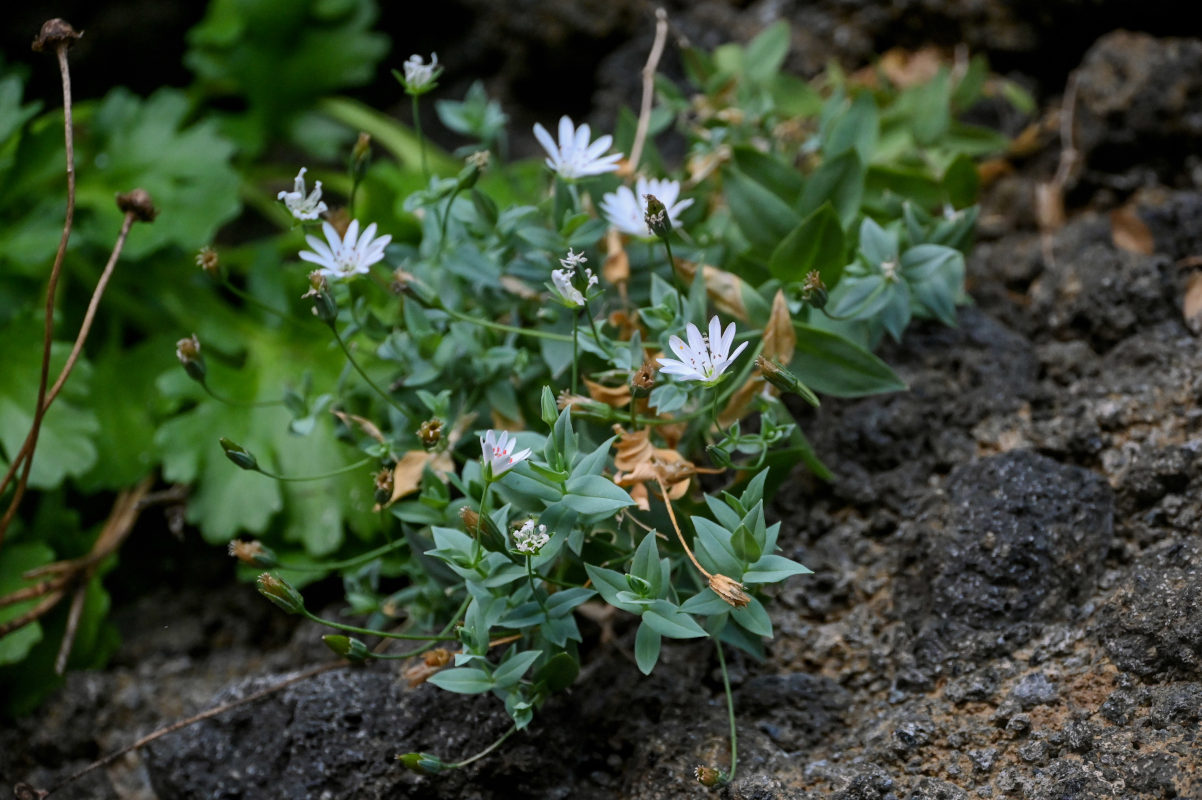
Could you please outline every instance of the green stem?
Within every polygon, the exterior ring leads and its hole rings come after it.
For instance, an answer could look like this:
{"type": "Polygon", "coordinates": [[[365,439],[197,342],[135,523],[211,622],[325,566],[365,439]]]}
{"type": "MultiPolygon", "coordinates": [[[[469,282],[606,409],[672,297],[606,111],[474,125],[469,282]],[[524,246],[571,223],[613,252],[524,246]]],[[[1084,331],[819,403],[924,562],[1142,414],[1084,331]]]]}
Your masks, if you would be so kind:
{"type": "Polygon", "coordinates": [[[459,185],[455,189],[451,194],[449,198],[441,220],[439,246],[439,253],[443,249],[446,238],[447,229],[453,203],[460,191],[459,185]]]}
{"type": "Polygon", "coordinates": [[[550,621],[550,615],[549,610],[542,595],[538,590],[535,581],[535,575],[532,564],[532,557],[527,554],[526,561],[528,582],[536,600],[547,619],[550,621]]]}
{"type": "Polygon", "coordinates": [[[331,332],[350,363],[370,387],[405,417],[409,418],[409,412],[373,381],[358,363],[334,325],[330,325],[331,332]]]}
{"type": "Polygon", "coordinates": [[[473,540],[473,547],[472,562],[474,566],[479,563],[481,555],[480,533],[481,527],[487,524],[488,504],[492,481],[488,480],[485,484],[480,503],[479,518],[473,540]]]}
{"type": "Polygon", "coordinates": [[[428,183],[430,177],[427,162],[425,139],[423,135],[420,120],[418,95],[412,94],[412,102],[414,122],[414,127],[418,140],[420,152],[421,165],[424,181],[428,183]]]}
{"type": "Polygon", "coordinates": [[[678,312],[680,317],[684,319],[684,309],[683,305],[684,289],[676,270],[668,237],[661,238],[666,250],[670,274],[677,291],[678,299],[678,312]]]}
{"type": "Polygon", "coordinates": [[[277,480],[291,482],[301,482],[319,480],[354,471],[363,467],[377,459],[369,457],[354,463],[332,471],[323,474],[301,477],[285,476],[279,475],[263,469],[261,467],[256,470],[261,474],[277,480]]]}
{"type": "Polygon", "coordinates": [[[226,277],[222,282],[222,286],[244,302],[299,327],[307,327],[304,321],[287,312],[282,311],[261,301],[257,298],[234,285],[226,277]]]}
{"type": "MultiPolygon", "coordinates": [[[[393,659],[397,660],[414,657],[434,648],[440,642],[448,639],[436,639],[405,653],[393,654],[372,653],[370,657],[378,659],[393,659]]],[[[439,633],[439,637],[455,638],[448,636],[462,618],[473,597],[468,594],[448,623],[439,633]]]]}
{"type": "Polygon", "coordinates": [[[584,311],[589,323],[593,335],[599,346],[606,352],[607,356],[611,356],[611,350],[608,342],[604,341],[601,337],[590,309],[587,299],[584,304],[584,311]]]}
{"type": "Polygon", "coordinates": [[[533,329],[517,327],[470,315],[440,304],[439,309],[456,319],[499,331],[556,341],[568,342],[574,338],[567,335],[533,329]]]}
{"type": "Polygon", "coordinates": [[[431,642],[457,640],[457,637],[445,634],[429,635],[395,633],[352,626],[321,618],[313,614],[306,609],[302,609],[300,613],[307,619],[313,622],[336,629],[348,632],[387,638],[431,642]]]}
{"type": "Polygon", "coordinates": [[[357,556],[342,561],[318,564],[300,565],[280,564],[277,569],[295,571],[330,571],[355,566],[397,549],[406,543],[405,539],[398,540],[357,556]]]}
{"type": "Polygon", "coordinates": [[[202,381],[201,386],[209,396],[221,403],[234,408],[255,408],[279,406],[283,405],[283,400],[273,400],[250,402],[235,401],[222,396],[217,393],[208,385],[207,381],[202,381]]]}
{"type": "Polygon", "coordinates": [[[572,392],[574,394],[578,393],[578,327],[579,313],[573,314],[572,327],[572,344],[573,348],[571,366],[572,392]]]}
{"type": "Polygon", "coordinates": [[[721,642],[715,639],[716,648],[722,676],[727,703],[730,728],[731,756],[730,763],[730,769],[726,777],[727,782],[732,782],[735,777],[737,765],[737,734],[736,721],[730,682],[721,642]]]}
{"type": "Polygon", "coordinates": [[[462,761],[444,765],[447,768],[452,769],[461,768],[489,754],[498,747],[518,729],[515,725],[499,738],[483,750],[476,754],[462,761]]]}

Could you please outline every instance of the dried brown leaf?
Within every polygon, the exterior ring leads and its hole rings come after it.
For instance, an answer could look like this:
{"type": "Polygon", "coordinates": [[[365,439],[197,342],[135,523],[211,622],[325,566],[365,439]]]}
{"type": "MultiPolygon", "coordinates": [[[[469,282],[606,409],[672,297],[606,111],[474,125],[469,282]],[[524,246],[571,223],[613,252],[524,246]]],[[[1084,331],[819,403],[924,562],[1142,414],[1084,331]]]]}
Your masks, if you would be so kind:
{"type": "MultiPolygon", "coordinates": [[[[425,467],[429,465],[431,470],[442,478],[454,471],[455,465],[448,451],[435,453],[422,450],[412,450],[406,452],[393,468],[393,486],[390,498],[382,507],[389,507],[403,497],[418,491],[425,467]]],[[[382,506],[377,506],[378,511],[382,506]]]]}
{"type": "Polygon", "coordinates": [[[625,384],[615,387],[605,386],[584,377],[584,383],[590,397],[594,400],[616,408],[624,408],[629,405],[631,398],[631,393],[629,385],[625,384]]]}
{"type": "Polygon", "coordinates": [[[796,345],[796,333],[783,291],[778,289],[774,297],[770,315],[763,332],[763,346],[762,355],[766,358],[775,358],[785,365],[792,361],[796,345]]]}
{"type": "Polygon", "coordinates": [[[385,438],[378,428],[369,420],[361,416],[351,414],[335,409],[330,412],[350,427],[355,427],[356,425],[366,434],[380,443],[385,443],[385,438]]]}
{"type": "Polygon", "coordinates": [[[630,277],[630,262],[624,246],[620,232],[616,229],[611,228],[608,232],[606,238],[606,257],[602,267],[602,277],[607,284],[618,286],[621,292],[630,277]]]}
{"type": "Polygon", "coordinates": [[[1183,302],[1183,316],[1188,327],[1196,334],[1202,334],[1202,272],[1194,272],[1188,280],[1183,302]]]}
{"type": "Polygon", "coordinates": [[[1155,243],[1151,232],[1146,224],[1139,216],[1133,204],[1129,203],[1110,212],[1110,217],[1112,240],[1115,247],[1130,252],[1145,255],[1151,255],[1155,250],[1155,243]]]}
{"type": "MultiPolygon", "coordinates": [[[[705,283],[707,294],[719,310],[740,320],[747,320],[748,314],[743,301],[742,291],[743,283],[738,276],[709,265],[702,265],[702,276],[705,283]]],[[[697,264],[677,258],[677,270],[685,280],[690,282],[696,278],[697,264]]]]}
{"type": "Polygon", "coordinates": [[[1063,187],[1053,182],[1037,184],[1035,194],[1035,211],[1036,219],[1041,231],[1048,232],[1055,231],[1063,227],[1066,219],[1063,192],[1063,187]]]}
{"type": "Polygon", "coordinates": [[[520,279],[510,275],[504,275],[500,277],[500,282],[503,288],[510,293],[524,300],[530,300],[540,298],[540,293],[520,279]]]}

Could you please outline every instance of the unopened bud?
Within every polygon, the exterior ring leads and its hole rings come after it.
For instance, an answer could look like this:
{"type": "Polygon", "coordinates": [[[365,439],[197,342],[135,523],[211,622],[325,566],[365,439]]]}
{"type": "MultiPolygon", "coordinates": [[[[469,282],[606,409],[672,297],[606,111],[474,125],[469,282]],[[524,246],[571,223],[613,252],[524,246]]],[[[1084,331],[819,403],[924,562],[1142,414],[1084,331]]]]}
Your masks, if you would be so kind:
{"type": "Polygon", "coordinates": [[[76,31],[71,25],[61,18],[53,18],[44,23],[38,35],[32,43],[31,47],[36,52],[45,52],[54,49],[60,45],[70,46],[76,41],[82,37],[82,33],[76,31]]]}
{"type": "Polygon", "coordinates": [[[474,535],[478,532],[480,519],[480,515],[469,506],[465,505],[459,509],[459,515],[463,523],[467,533],[474,535]]]}
{"type": "Polygon", "coordinates": [[[119,209],[124,213],[132,215],[136,220],[144,222],[151,222],[158,216],[158,211],[154,206],[149,194],[145,189],[138,188],[126,193],[120,193],[116,195],[116,202],[119,209]]]}
{"type": "Polygon", "coordinates": [[[731,458],[729,451],[717,444],[711,444],[706,447],[706,451],[712,463],[719,467],[728,468],[733,468],[734,464],[731,458]]]}
{"type": "Polygon", "coordinates": [[[253,471],[259,471],[259,466],[255,457],[252,453],[234,442],[222,436],[219,441],[224,453],[228,459],[241,469],[253,471]]]}
{"type": "Polygon", "coordinates": [[[426,775],[434,775],[442,771],[444,764],[436,755],[414,752],[396,756],[397,760],[401,762],[403,766],[412,771],[426,775]]]}
{"type": "Polygon", "coordinates": [[[656,365],[649,361],[644,363],[633,375],[630,382],[632,397],[641,398],[649,396],[655,385],[656,365]]]}
{"type": "Polygon", "coordinates": [[[287,613],[292,614],[298,614],[304,611],[304,603],[303,598],[297,590],[284,580],[265,572],[257,578],[257,590],[264,596],[287,613]]]}
{"type": "Polygon", "coordinates": [[[750,597],[744,590],[742,585],[727,576],[720,574],[714,574],[709,576],[709,588],[724,601],[734,607],[739,608],[747,606],[750,602],[750,597]]]}
{"type": "Polygon", "coordinates": [[[360,132],[358,136],[351,155],[353,163],[357,165],[362,163],[369,159],[371,154],[371,147],[372,139],[371,135],[366,132],[360,132]]]}
{"type": "Polygon", "coordinates": [[[441,442],[443,437],[443,423],[441,419],[436,418],[432,418],[422,422],[418,429],[417,434],[419,439],[427,450],[432,450],[438,446],[441,442]]]}
{"type": "Polygon", "coordinates": [[[467,157],[465,166],[457,176],[457,188],[461,191],[474,187],[483,171],[488,167],[490,157],[488,151],[478,151],[467,157]]]}
{"type": "Polygon", "coordinates": [[[711,788],[720,784],[722,775],[720,771],[714,768],[706,766],[697,766],[694,771],[697,781],[707,788],[711,788]]]}
{"type": "Polygon", "coordinates": [[[336,303],[330,290],[326,277],[319,271],[309,272],[310,289],[303,295],[302,299],[312,298],[314,303],[312,311],[320,320],[331,326],[336,323],[338,311],[336,303]]]}
{"type": "Polygon", "coordinates": [[[645,194],[644,198],[646,202],[645,223],[652,234],[661,239],[667,239],[672,230],[672,224],[666,208],[660,200],[651,194],[645,194]]]}
{"type": "Polygon", "coordinates": [[[279,563],[275,553],[269,548],[265,546],[258,540],[242,540],[238,539],[230,542],[228,546],[228,553],[244,564],[268,569],[278,567],[279,563]]]}
{"type": "Polygon", "coordinates": [[[782,392],[796,394],[815,407],[819,407],[820,402],[817,396],[796,376],[790,371],[777,359],[766,359],[761,355],[756,358],[755,363],[766,380],[782,392]]]}
{"type": "Polygon", "coordinates": [[[197,337],[194,333],[192,336],[177,341],[176,355],[189,377],[199,383],[204,384],[206,379],[206,367],[201,350],[201,346],[197,337]]]}
{"type": "Polygon", "coordinates": [[[326,635],[321,638],[326,646],[337,655],[353,663],[363,663],[371,656],[371,652],[363,642],[355,638],[339,635],[326,635]]]}

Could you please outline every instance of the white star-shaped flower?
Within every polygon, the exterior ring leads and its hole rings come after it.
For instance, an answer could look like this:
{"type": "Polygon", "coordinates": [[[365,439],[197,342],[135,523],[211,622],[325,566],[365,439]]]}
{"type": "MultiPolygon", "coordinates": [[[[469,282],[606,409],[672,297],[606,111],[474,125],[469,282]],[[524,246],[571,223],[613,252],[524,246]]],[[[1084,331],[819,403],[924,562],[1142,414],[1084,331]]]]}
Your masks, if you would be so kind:
{"type": "Polygon", "coordinates": [[[515,453],[516,439],[510,436],[508,432],[502,431],[487,430],[481,438],[482,453],[486,469],[486,475],[490,480],[498,478],[505,472],[528,458],[532,451],[528,448],[515,453]]]}
{"type": "Polygon", "coordinates": [[[297,220],[308,221],[317,219],[319,215],[327,210],[326,202],[321,201],[322,191],[322,181],[316,181],[312,193],[306,193],[306,185],[304,176],[308,168],[302,167],[294,180],[294,190],[290,192],[285,190],[278,193],[277,199],[283,201],[288,210],[297,220]]]}
{"type": "Polygon", "coordinates": [[[735,334],[735,323],[730,323],[723,332],[717,315],[710,319],[708,336],[703,336],[695,324],[689,322],[686,328],[687,344],[677,336],[670,337],[669,346],[680,359],[658,358],[662,373],[676,376],[683,379],[700,381],[711,386],[717,383],[726,369],[749,343],[743,342],[731,354],[730,350],[735,334]]]}
{"type": "Polygon", "coordinates": [[[534,555],[548,542],[550,537],[547,533],[547,526],[543,524],[536,524],[535,519],[528,519],[519,529],[513,532],[513,537],[516,548],[519,552],[534,555]]]}
{"type": "Polygon", "coordinates": [[[539,122],[535,124],[533,130],[536,138],[549,156],[544,162],[562,178],[568,180],[615,171],[623,154],[602,155],[612,146],[613,138],[607,134],[590,143],[591,130],[587,123],[576,128],[569,117],[565,115],[559,121],[557,145],[548,132],[539,122]]]}
{"type": "Polygon", "coordinates": [[[340,237],[334,227],[329,222],[323,222],[322,228],[326,242],[312,235],[305,236],[312,251],[300,251],[299,258],[320,266],[319,273],[329,279],[344,279],[367,272],[371,266],[384,258],[384,250],[391,240],[391,235],[375,237],[377,226],[372,222],[360,236],[358,219],[349,224],[344,237],[340,237]]]}
{"type": "MultiPolygon", "coordinates": [[[[581,267],[588,260],[583,253],[577,254],[570,248],[567,256],[559,261],[564,269],[553,270],[551,274],[552,282],[552,287],[562,302],[569,307],[577,308],[584,305],[586,301],[586,297],[574,284],[577,272],[581,267]]],[[[600,281],[597,277],[588,267],[583,267],[586,293],[600,281]]]]}
{"type": "Polygon", "coordinates": [[[611,225],[626,234],[646,238],[652,237],[645,220],[646,208],[641,198],[649,194],[659,199],[666,208],[673,228],[679,226],[678,214],[694,203],[693,198],[679,199],[681,185],[678,181],[666,179],[649,179],[638,177],[634,191],[626,186],[621,186],[614,192],[605,194],[602,199],[601,210],[611,225]]]}
{"type": "Polygon", "coordinates": [[[441,72],[436,53],[431,53],[431,63],[426,64],[421,56],[413,53],[403,64],[404,74],[404,82],[406,91],[412,94],[421,94],[433,87],[433,82],[441,72]]]}

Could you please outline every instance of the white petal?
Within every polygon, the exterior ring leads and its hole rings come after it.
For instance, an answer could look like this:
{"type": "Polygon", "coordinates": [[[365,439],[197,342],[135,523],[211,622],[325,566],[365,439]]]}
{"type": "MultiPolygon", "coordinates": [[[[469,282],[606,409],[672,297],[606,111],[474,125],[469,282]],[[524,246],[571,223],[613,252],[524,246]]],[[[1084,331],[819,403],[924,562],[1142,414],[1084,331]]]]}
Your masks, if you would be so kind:
{"type": "Polygon", "coordinates": [[[547,130],[539,123],[535,123],[533,130],[535,137],[539,143],[550,156],[557,157],[559,152],[558,148],[555,144],[547,130]]]}
{"type": "Polygon", "coordinates": [[[574,137],[576,132],[572,122],[568,116],[565,115],[560,118],[558,125],[558,133],[559,151],[562,152],[572,147],[574,137]]]}

